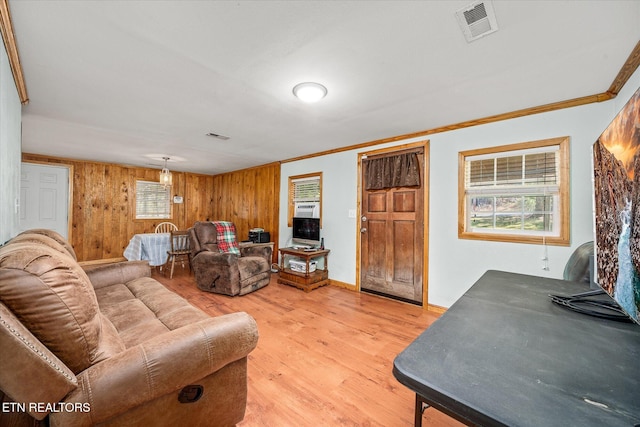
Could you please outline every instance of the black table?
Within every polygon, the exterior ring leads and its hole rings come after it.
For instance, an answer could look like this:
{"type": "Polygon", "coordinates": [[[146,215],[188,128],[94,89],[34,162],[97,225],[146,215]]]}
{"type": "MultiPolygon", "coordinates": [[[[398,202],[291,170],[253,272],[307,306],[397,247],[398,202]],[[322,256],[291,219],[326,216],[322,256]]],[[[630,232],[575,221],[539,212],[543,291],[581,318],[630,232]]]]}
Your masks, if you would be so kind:
{"type": "Polygon", "coordinates": [[[416,393],[416,426],[421,425],[423,402],[469,425],[506,426],[640,426],[640,326],[592,317],[566,309],[551,302],[549,294],[574,294],[587,291],[588,287],[577,283],[497,271],[488,271],[444,314],[401,353],[395,358],[393,372],[398,381],[416,393]]]}

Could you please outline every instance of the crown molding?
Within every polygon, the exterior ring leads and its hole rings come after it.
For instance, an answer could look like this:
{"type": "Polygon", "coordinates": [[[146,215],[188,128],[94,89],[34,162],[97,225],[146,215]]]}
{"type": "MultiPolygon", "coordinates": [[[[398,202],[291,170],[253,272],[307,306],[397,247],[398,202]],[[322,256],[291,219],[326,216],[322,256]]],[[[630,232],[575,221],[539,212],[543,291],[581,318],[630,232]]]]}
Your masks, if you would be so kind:
{"type": "Polygon", "coordinates": [[[9,7],[8,0],[0,0],[0,29],[9,60],[10,65],[20,100],[23,105],[27,104],[29,100],[23,73],[13,29],[9,7]]]}
{"type": "Polygon", "coordinates": [[[607,93],[612,94],[614,98],[626,83],[635,71],[640,65],[640,40],[638,42],[632,51],[616,77],[607,91],[607,93]]]}
{"type": "Polygon", "coordinates": [[[287,163],[330,154],[364,148],[382,144],[416,138],[459,129],[527,116],[594,103],[606,101],[615,98],[619,92],[633,74],[640,66],[640,40],[634,48],[620,70],[618,74],[607,91],[601,93],[528,108],[449,125],[435,128],[357,144],[297,157],[284,160],[280,163],[287,163]]]}

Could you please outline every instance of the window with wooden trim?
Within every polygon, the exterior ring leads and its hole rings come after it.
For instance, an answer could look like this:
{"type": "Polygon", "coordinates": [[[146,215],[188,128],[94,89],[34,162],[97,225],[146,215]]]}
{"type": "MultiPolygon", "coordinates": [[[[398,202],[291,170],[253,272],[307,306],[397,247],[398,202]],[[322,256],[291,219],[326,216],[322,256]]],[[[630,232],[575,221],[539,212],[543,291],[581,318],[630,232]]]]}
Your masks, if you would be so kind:
{"type": "Polygon", "coordinates": [[[171,219],[170,187],[164,187],[161,183],[148,181],[136,180],[136,206],[135,219],[171,219]]]}
{"type": "Polygon", "coordinates": [[[318,172],[302,175],[290,176],[288,180],[288,226],[292,227],[292,219],[296,214],[296,212],[304,212],[304,216],[312,215],[321,219],[322,205],[322,172],[318,172]]]}
{"type": "Polygon", "coordinates": [[[569,137],[551,139],[459,152],[459,181],[458,234],[459,238],[498,241],[561,245],[569,245],[570,214],[569,210],[569,137]]]}

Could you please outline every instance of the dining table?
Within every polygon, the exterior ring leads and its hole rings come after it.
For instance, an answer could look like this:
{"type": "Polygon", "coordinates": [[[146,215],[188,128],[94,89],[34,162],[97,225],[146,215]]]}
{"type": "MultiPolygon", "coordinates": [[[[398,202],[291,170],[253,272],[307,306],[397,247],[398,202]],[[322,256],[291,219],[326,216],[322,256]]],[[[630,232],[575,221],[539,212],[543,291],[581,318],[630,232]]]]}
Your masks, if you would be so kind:
{"type": "Polygon", "coordinates": [[[133,235],[130,241],[124,252],[124,256],[128,261],[139,260],[148,260],[150,266],[160,266],[166,263],[168,256],[167,251],[171,250],[170,243],[170,233],[142,233],[133,235]]]}
{"type": "MultiPolygon", "coordinates": [[[[422,425],[422,413],[428,406],[449,415],[466,425],[491,427],[640,426],[640,326],[632,322],[620,322],[574,311],[553,302],[552,295],[574,295],[589,291],[588,284],[490,269],[455,303],[394,359],[393,373],[397,380],[415,393],[414,426],[422,425]]],[[[596,297],[612,302],[607,294],[596,297]]]]}

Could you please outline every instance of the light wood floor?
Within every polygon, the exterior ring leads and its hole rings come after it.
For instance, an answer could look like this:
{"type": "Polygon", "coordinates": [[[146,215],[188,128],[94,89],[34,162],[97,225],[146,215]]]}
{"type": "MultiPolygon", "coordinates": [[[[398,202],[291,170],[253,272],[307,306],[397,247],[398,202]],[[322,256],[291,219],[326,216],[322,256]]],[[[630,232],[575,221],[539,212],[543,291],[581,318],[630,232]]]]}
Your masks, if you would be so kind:
{"type": "MultiPolygon", "coordinates": [[[[241,297],[228,297],[197,290],[193,276],[179,268],[171,280],[154,272],[154,277],[204,311],[213,316],[244,310],[256,319],[260,336],[257,347],[248,357],[248,400],[245,418],[238,426],[413,426],[414,394],[392,376],[393,359],[439,316],[416,306],[332,286],[325,286],[307,293],[295,288],[277,283],[277,274],[272,275],[271,283],[263,289],[241,297]]],[[[427,409],[423,416],[424,426],[461,426],[458,422],[432,409],[427,409]]]]}

